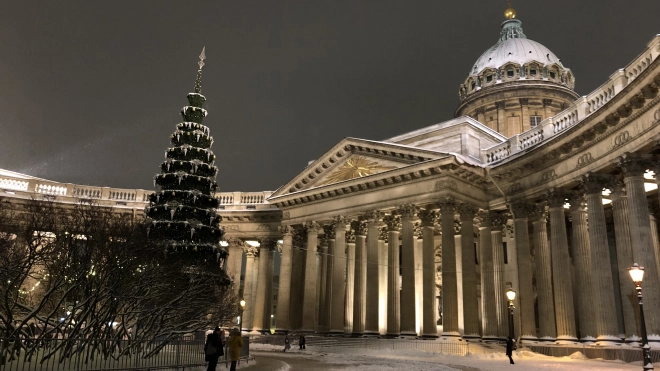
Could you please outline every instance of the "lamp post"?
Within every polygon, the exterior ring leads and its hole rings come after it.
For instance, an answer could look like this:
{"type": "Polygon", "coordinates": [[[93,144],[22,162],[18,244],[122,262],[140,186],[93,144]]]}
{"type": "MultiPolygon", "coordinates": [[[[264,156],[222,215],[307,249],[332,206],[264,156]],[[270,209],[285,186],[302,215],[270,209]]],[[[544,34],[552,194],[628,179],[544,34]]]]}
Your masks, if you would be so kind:
{"type": "Polygon", "coordinates": [[[650,347],[648,341],[643,309],[642,294],[642,290],[641,286],[644,274],[644,267],[639,267],[637,263],[634,263],[633,267],[629,268],[630,275],[636,287],[637,294],[639,305],[640,323],[643,347],[642,345],[643,353],[644,363],[643,370],[653,370],[654,368],[651,360],[650,351],[650,347]]]}
{"type": "Polygon", "coordinates": [[[244,310],[245,304],[246,306],[246,301],[243,299],[241,299],[239,303],[241,308],[240,321],[240,329],[242,333],[242,327],[244,319],[243,316],[244,310]]]}
{"type": "Polygon", "coordinates": [[[512,340],[514,337],[514,322],[513,312],[515,308],[514,304],[515,296],[516,298],[516,293],[513,289],[509,289],[505,292],[508,300],[509,316],[509,336],[512,340]]]}

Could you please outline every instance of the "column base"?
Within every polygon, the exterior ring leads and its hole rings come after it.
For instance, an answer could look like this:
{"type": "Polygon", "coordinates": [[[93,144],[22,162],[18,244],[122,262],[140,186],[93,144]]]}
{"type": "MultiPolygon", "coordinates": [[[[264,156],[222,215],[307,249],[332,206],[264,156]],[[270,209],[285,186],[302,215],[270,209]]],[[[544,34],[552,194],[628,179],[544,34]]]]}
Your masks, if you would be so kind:
{"type": "Polygon", "coordinates": [[[482,341],[485,342],[498,342],[502,341],[502,339],[494,335],[485,335],[482,337],[482,341]]]}
{"type": "Polygon", "coordinates": [[[555,344],[560,345],[574,345],[579,344],[579,342],[577,338],[572,336],[560,336],[555,340],[555,344]]]}
{"type": "Polygon", "coordinates": [[[582,344],[589,345],[596,342],[596,338],[592,336],[585,336],[581,338],[579,340],[582,344]]]}
{"type": "Polygon", "coordinates": [[[523,335],[521,338],[521,343],[524,344],[535,344],[539,342],[538,338],[536,336],[528,335],[523,335]]]}
{"type": "Polygon", "coordinates": [[[463,340],[459,332],[444,332],[440,335],[440,339],[444,341],[449,341],[462,342],[463,340]]]}
{"type": "Polygon", "coordinates": [[[362,335],[364,337],[379,337],[381,336],[379,332],[375,332],[369,331],[370,332],[365,331],[362,335]]]}
{"type": "Polygon", "coordinates": [[[326,336],[343,336],[346,334],[342,331],[331,331],[327,333],[326,336]]]}
{"type": "Polygon", "coordinates": [[[539,342],[544,343],[551,343],[556,341],[556,338],[545,336],[540,338],[539,337],[539,342]]]}
{"type": "Polygon", "coordinates": [[[632,347],[640,347],[642,346],[641,342],[641,338],[635,335],[632,335],[631,337],[625,338],[624,343],[632,347]]]}
{"type": "Polygon", "coordinates": [[[415,332],[402,332],[401,331],[400,336],[406,338],[411,338],[411,337],[415,338],[417,337],[417,333],[415,332]]]}
{"type": "Polygon", "coordinates": [[[390,334],[385,334],[384,337],[388,339],[391,339],[400,338],[400,334],[398,333],[394,333],[390,334]]]}
{"type": "Polygon", "coordinates": [[[285,335],[289,333],[289,330],[285,329],[276,329],[275,332],[276,335],[285,335]]]}
{"type": "Polygon", "coordinates": [[[352,333],[351,332],[350,337],[363,337],[364,334],[362,333],[352,333]]]}
{"type": "Polygon", "coordinates": [[[467,341],[471,341],[475,342],[477,341],[481,341],[481,336],[477,334],[471,334],[467,335],[463,335],[462,338],[467,341]]]}
{"type": "Polygon", "coordinates": [[[601,335],[596,339],[596,343],[591,346],[617,346],[622,345],[622,341],[618,336],[612,335],[601,335]]]}
{"type": "Polygon", "coordinates": [[[437,335],[427,334],[423,334],[420,338],[420,339],[425,340],[435,340],[439,338],[439,336],[437,335]]]}

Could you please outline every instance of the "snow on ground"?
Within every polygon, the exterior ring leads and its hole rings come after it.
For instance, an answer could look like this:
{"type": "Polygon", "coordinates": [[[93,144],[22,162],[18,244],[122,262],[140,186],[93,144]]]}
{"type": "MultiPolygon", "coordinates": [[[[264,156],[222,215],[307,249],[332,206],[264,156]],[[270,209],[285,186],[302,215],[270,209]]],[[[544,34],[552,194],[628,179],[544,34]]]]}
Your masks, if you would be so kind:
{"type": "Polygon", "coordinates": [[[343,370],[348,369],[362,371],[384,371],[405,369],[411,371],[423,370],[454,371],[458,370],[469,371],[493,371],[510,370],[515,366],[515,370],[526,371],[558,370],[573,371],[591,370],[596,371],[633,370],[640,369],[641,364],[627,364],[620,361],[609,361],[585,360],[583,355],[578,352],[568,357],[551,357],[538,354],[528,351],[515,351],[513,358],[516,366],[510,365],[507,357],[502,353],[480,354],[473,354],[465,357],[411,350],[376,350],[340,347],[332,348],[324,348],[324,352],[315,352],[310,350],[300,351],[295,347],[286,353],[282,353],[283,346],[253,343],[249,345],[253,351],[279,352],[282,356],[307,358],[327,364],[327,370],[343,370]]]}

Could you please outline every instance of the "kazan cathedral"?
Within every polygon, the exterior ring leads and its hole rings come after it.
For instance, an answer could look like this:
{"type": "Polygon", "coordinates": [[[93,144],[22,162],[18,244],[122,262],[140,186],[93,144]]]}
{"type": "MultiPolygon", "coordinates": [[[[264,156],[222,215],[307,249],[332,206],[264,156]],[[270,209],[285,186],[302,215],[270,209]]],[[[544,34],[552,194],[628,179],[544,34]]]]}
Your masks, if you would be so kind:
{"type": "MultiPolygon", "coordinates": [[[[644,282],[646,326],[651,347],[660,347],[660,239],[658,234],[660,167],[660,34],[651,40],[628,65],[613,72],[598,89],[583,97],[574,92],[575,76],[549,48],[527,37],[513,9],[507,9],[496,43],[476,60],[458,91],[460,102],[452,119],[384,140],[344,138],[275,192],[216,192],[225,238],[220,243],[229,253],[225,268],[238,295],[246,301],[241,321],[243,330],[256,333],[291,332],[336,335],[431,338],[484,341],[504,339],[509,333],[511,319],[516,338],[528,343],[619,345],[639,342],[642,335],[636,288],[627,271],[635,263],[645,268],[644,282]],[[515,299],[509,303],[506,293],[515,290],[515,299]],[[509,306],[516,308],[510,318],[509,306]]],[[[0,169],[0,197],[9,201],[44,197],[66,205],[85,197],[140,219],[150,204],[150,190],[121,189],[60,183],[0,169]]]]}

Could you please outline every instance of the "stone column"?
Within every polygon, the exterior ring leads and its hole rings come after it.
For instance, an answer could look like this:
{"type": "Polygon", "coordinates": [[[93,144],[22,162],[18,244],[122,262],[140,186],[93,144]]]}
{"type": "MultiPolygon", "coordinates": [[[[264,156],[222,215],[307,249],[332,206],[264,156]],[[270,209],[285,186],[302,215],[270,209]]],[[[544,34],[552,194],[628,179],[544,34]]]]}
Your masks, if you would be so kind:
{"type": "Polygon", "coordinates": [[[267,255],[269,262],[267,265],[268,271],[266,275],[269,279],[267,281],[266,290],[267,296],[264,305],[264,322],[266,325],[267,334],[271,334],[272,321],[273,317],[272,315],[273,299],[273,285],[274,263],[274,256],[275,252],[278,248],[277,239],[270,239],[271,243],[271,247],[268,251],[267,255]]]}
{"type": "Polygon", "coordinates": [[[346,254],[346,220],[342,217],[335,217],[333,222],[334,234],[334,244],[330,245],[333,249],[333,255],[331,255],[332,267],[332,286],[330,292],[331,296],[330,325],[329,334],[334,335],[344,334],[345,320],[346,285],[345,280],[347,263],[346,254]]]}
{"type": "Polygon", "coordinates": [[[437,310],[436,305],[435,261],[434,226],[439,214],[436,211],[427,208],[419,211],[418,215],[421,220],[421,225],[423,238],[422,257],[423,274],[422,283],[423,290],[422,309],[422,332],[421,336],[424,338],[437,338],[438,336],[436,317],[437,310]]]}
{"type": "Polygon", "coordinates": [[[656,269],[660,272],[660,239],[658,233],[658,228],[657,219],[656,215],[658,215],[658,205],[653,204],[649,204],[650,214],[650,218],[651,234],[656,260],[656,269]]]}
{"type": "Polygon", "coordinates": [[[401,214],[402,232],[402,280],[400,318],[400,328],[402,336],[417,336],[416,329],[415,285],[414,257],[415,241],[413,221],[416,209],[413,205],[408,204],[400,207],[398,212],[401,214]]]}
{"type": "Polygon", "coordinates": [[[556,338],[556,331],[554,305],[553,300],[551,260],[550,248],[548,242],[545,205],[537,205],[532,215],[532,222],[534,230],[536,273],[537,296],[539,320],[539,340],[543,342],[554,342],[556,338]]]}
{"type": "Polygon", "coordinates": [[[379,276],[379,226],[381,215],[379,211],[371,211],[366,213],[365,217],[367,222],[366,261],[366,270],[365,275],[366,279],[365,306],[366,317],[365,324],[364,335],[371,336],[379,336],[379,276]]]}
{"type": "Polygon", "coordinates": [[[334,245],[335,240],[334,225],[324,225],[323,228],[324,229],[323,240],[325,244],[324,257],[325,262],[324,267],[325,271],[322,280],[322,291],[321,307],[319,323],[319,327],[323,333],[329,333],[330,329],[330,321],[332,310],[332,288],[334,245]]]}
{"type": "Polygon", "coordinates": [[[637,322],[636,315],[638,303],[634,284],[630,278],[628,268],[632,267],[634,263],[630,232],[628,204],[627,198],[625,195],[625,186],[622,180],[615,180],[612,185],[613,186],[611,195],[614,225],[616,250],[617,254],[617,267],[618,271],[622,305],[622,314],[624,322],[625,336],[625,342],[637,344],[640,339],[637,322]]]}
{"type": "MultiPolygon", "coordinates": [[[[320,264],[318,281],[319,279],[319,286],[317,302],[319,315],[318,321],[317,332],[322,333],[327,333],[328,329],[327,317],[326,313],[328,313],[328,307],[326,301],[326,297],[328,261],[328,235],[325,233],[319,237],[320,241],[319,258],[320,264]]],[[[325,227],[323,227],[323,228],[325,232],[325,227]]]]}
{"type": "Polygon", "coordinates": [[[571,246],[573,254],[573,265],[575,281],[575,294],[579,324],[579,331],[580,341],[587,343],[592,342],[596,340],[596,322],[593,313],[593,303],[591,297],[593,291],[591,253],[587,223],[587,217],[586,204],[582,195],[571,195],[570,206],[572,225],[572,241],[571,246]]]}
{"type": "Polygon", "coordinates": [[[442,294],[443,316],[443,328],[442,337],[445,339],[460,339],[460,334],[459,329],[457,276],[456,265],[456,253],[454,237],[454,216],[456,208],[456,201],[451,197],[443,197],[438,204],[441,214],[442,246],[442,294]]]}
{"type": "Polygon", "coordinates": [[[518,312],[521,319],[521,328],[518,330],[521,336],[522,341],[537,341],[534,307],[534,295],[532,281],[532,273],[530,247],[528,227],[528,216],[532,208],[528,203],[522,202],[515,202],[511,207],[514,217],[514,235],[517,251],[519,290],[517,296],[520,308],[518,312]]]}
{"type": "Polygon", "coordinates": [[[619,157],[618,164],[623,171],[628,201],[630,232],[634,262],[645,268],[643,284],[644,298],[644,311],[649,343],[653,347],[660,347],[660,284],[651,232],[648,203],[644,185],[644,175],[647,165],[639,157],[631,154],[619,157]]]}
{"type": "Polygon", "coordinates": [[[593,299],[592,306],[596,315],[597,341],[598,345],[616,344],[621,342],[616,315],[613,278],[611,269],[608,269],[611,265],[607,235],[606,222],[602,201],[602,192],[607,183],[606,179],[594,174],[588,173],[582,177],[582,185],[585,190],[588,216],[588,229],[590,244],[592,268],[597,268],[592,271],[593,283],[593,299]]]}
{"type": "Polygon", "coordinates": [[[495,286],[495,277],[493,265],[493,246],[491,228],[491,214],[488,212],[480,212],[479,217],[481,221],[479,229],[480,233],[480,259],[481,281],[482,334],[483,341],[492,341],[498,339],[498,314],[495,297],[497,293],[495,286]]]}
{"type": "Polygon", "coordinates": [[[577,334],[571,275],[571,260],[569,255],[567,234],[565,221],[564,206],[566,202],[566,196],[563,192],[552,189],[548,194],[548,199],[550,223],[550,244],[552,264],[554,292],[554,303],[556,323],[557,338],[557,342],[566,344],[577,342],[577,334]]]}
{"type": "MultiPolygon", "coordinates": [[[[507,225],[508,215],[504,213],[491,211],[489,214],[489,219],[492,227],[491,231],[493,279],[494,301],[494,305],[496,309],[498,329],[498,338],[505,340],[509,333],[508,320],[508,302],[505,295],[506,289],[505,269],[503,243],[503,228],[507,225]]],[[[485,279],[482,274],[482,281],[485,279]]]]}
{"type": "Polygon", "coordinates": [[[229,252],[229,261],[227,273],[232,280],[235,294],[238,295],[240,292],[240,283],[242,264],[242,258],[243,252],[242,248],[245,243],[241,240],[234,237],[227,239],[229,252]]]}
{"type": "Polygon", "coordinates": [[[356,239],[355,231],[351,229],[348,229],[345,234],[347,260],[345,295],[345,334],[351,335],[353,328],[353,313],[354,303],[355,271],[355,267],[356,263],[355,259],[356,239]]]}
{"type": "Polygon", "coordinates": [[[388,259],[387,270],[388,275],[387,285],[388,289],[387,302],[387,328],[386,335],[389,337],[398,337],[400,333],[400,302],[399,279],[399,230],[401,227],[401,218],[397,215],[387,215],[383,220],[387,226],[388,230],[388,259]]]}
{"type": "Polygon", "coordinates": [[[279,229],[283,236],[282,249],[280,264],[280,272],[277,305],[276,333],[281,334],[285,334],[290,330],[289,323],[289,318],[291,287],[292,257],[292,242],[294,230],[291,226],[286,225],[279,228],[279,229]]]}
{"type": "Polygon", "coordinates": [[[268,239],[260,239],[259,253],[260,257],[260,265],[258,270],[256,286],[256,296],[254,299],[254,307],[252,327],[253,331],[259,332],[263,334],[270,333],[270,318],[265,318],[266,312],[268,312],[268,316],[270,316],[270,310],[267,311],[267,306],[270,307],[270,299],[271,293],[267,290],[268,286],[268,282],[272,280],[272,276],[268,278],[268,273],[270,272],[269,265],[273,264],[270,253],[273,247],[274,247],[272,241],[268,239]]]}
{"type": "Polygon", "coordinates": [[[388,265],[388,229],[386,225],[382,224],[378,227],[379,235],[378,245],[379,255],[378,259],[379,283],[379,334],[384,335],[387,333],[387,311],[388,289],[387,281],[388,271],[387,269],[388,265]]]}
{"type": "Polygon", "coordinates": [[[365,333],[366,317],[366,311],[367,265],[367,248],[366,244],[367,228],[366,222],[360,221],[354,221],[351,225],[356,234],[355,261],[355,268],[353,318],[353,328],[352,335],[356,336],[360,336],[365,333]]]}
{"type": "Polygon", "coordinates": [[[316,330],[316,312],[317,288],[316,281],[317,277],[316,264],[317,255],[318,233],[320,226],[315,222],[308,222],[305,226],[307,230],[307,246],[304,281],[304,291],[302,317],[302,325],[301,332],[312,333],[316,330]]]}
{"type": "Polygon", "coordinates": [[[296,234],[294,234],[293,246],[292,273],[289,322],[291,330],[296,331],[300,330],[302,327],[302,311],[304,292],[305,260],[304,241],[304,232],[298,229],[296,234]]]}
{"type": "Polygon", "coordinates": [[[464,327],[464,338],[469,339],[477,339],[481,337],[480,332],[477,293],[476,268],[476,261],[474,235],[474,224],[473,220],[478,210],[475,206],[468,204],[461,204],[458,209],[460,215],[461,225],[462,274],[464,327]]]}
{"type": "Polygon", "coordinates": [[[258,248],[245,244],[244,247],[244,252],[247,254],[244,286],[243,293],[243,299],[246,303],[241,320],[241,325],[242,331],[251,331],[253,327],[253,318],[255,303],[255,299],[252,294],[255,283],[254,280],[254,272],[257,267],[255,267],[255,257],[258,253],[258,248]]]}

